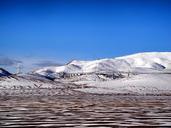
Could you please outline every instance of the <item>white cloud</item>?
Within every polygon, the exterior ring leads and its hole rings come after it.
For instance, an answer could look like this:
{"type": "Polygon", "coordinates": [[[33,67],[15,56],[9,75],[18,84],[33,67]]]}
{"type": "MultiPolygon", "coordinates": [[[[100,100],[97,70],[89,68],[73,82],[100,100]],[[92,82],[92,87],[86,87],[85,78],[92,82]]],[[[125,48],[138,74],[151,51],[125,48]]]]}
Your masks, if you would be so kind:
{"type": "Polygon", "coordinates": [[[0,56],[0,67],[4,68],[10,72],[11,72],[15,73],[18,65],[20,65],[21,71],[24,72],[29,72],[34,70],[40,68],[48,66],[58,66],[63,64],[61,63],[57,63],[59,62],[55,61],[57,59],[51,58],[52,59],[46,58],[39,58],[28,56],[30,57],[23,57],[12,59],[12,57],[8,57],[0,56]]]}

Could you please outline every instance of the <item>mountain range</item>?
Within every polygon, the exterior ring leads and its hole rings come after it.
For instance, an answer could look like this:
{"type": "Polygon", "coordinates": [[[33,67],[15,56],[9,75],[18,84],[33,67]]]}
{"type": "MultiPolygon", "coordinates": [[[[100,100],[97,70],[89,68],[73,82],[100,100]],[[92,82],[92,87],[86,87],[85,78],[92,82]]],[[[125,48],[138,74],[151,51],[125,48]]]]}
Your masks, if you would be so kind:
{"type": "Polygon", "coordinates": [[[108,74],[106,73],[117,72],[137,72],[142,73],[161,72],[170,72],[171,70],[171,52],[147,52],[145,53],[139,53],[131,55],[120,57],[106,59],[102,59],[89,61],[83,61],[75,60],[65,65],[59,66],[54,66],[42,68],[33,72],[35,74],[39,74],[45,76],[55,76],[60,73],[69,73],[73,74],[84,73],[93,73],[102,72],[108,74]]]}
{"type": "Polygon", "coordinates": [[[109,94],[133,94],[140,95],[145,94],[162,95],[171,95],[171,85],[170,87],[171,79],[171,52],[150,52],[146,53],[139,53],[131,55],[126,56],[107,59],[102,59],[89,61],[85,61],[75,60],[67,64],[60,66],[52,66],[46,67],[24,74],[12,74],[4,69],[0,68],[0,95],[54,95],[76,93],[80,92],[81,93],[109,94]]]}

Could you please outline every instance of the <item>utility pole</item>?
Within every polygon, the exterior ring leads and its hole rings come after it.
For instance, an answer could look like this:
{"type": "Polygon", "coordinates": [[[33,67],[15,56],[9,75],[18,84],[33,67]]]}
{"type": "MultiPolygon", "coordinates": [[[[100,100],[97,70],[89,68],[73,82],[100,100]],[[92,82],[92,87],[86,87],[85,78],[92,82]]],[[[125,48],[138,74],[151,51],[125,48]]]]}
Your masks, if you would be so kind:
{"type": "Polygon", "coordinates": [[[131,67],[129,67],[128,70],[128,79],[130,77],[131,73],[131,67]]]}

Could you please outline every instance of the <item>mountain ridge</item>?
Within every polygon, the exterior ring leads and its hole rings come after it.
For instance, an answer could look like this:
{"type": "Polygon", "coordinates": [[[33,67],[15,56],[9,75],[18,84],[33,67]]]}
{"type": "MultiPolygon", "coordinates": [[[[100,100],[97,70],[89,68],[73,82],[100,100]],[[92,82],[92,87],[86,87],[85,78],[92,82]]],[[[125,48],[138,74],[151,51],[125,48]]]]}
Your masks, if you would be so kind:
{"type": "Polygon", "coordinates": [[[138,53],[120,57],[110,58],[101,59],[97,60],[87,61],[74,60],[67,64],[62,66],[54,67],[47,67],[34,71],[34,73],[42,75],[54,75],[60,73],[79,73],[106,72],[131,72],[141,71],[144,72],[145,70],[154,71],[162,71],[171,70],[171,52],[145,52],[143,53],[138,53]]]}

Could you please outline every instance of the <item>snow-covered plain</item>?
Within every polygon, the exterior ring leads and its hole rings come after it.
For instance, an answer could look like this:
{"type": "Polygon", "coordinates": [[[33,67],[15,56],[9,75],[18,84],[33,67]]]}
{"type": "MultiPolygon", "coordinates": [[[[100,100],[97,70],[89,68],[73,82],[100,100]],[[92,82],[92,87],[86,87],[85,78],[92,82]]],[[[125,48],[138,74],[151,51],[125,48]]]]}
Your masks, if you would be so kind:
{"type": "Polygon", "coordinates": [[[76,84],[81,85],[87,85],[88,87],[89,88],[85,88],[77,89],[77,90],[88,93],[103,94],[127,94],[144,95],[151,94],[155,95],[162,94],[167,95],[171,95],[171,74],[138,74],[140,75],[135,75],[133,76],[120,79],[105,81],[83,81],[75,82],[76,84]]]}
{"type": "Polygon", "coordinates": [[[6,77],[0,77],[0,96],[36,96],[34,95],[43,96],[47,96],[62,95],[66,95],[73,94],[76,92],[72,89],[76,88],[74,84],[66,82],[59,81],[55,80],[57,81],[50,80],[44,77],[40,76],[32,75],[28,75],[28,74],[26,75],[13,75],[6,77]]]}

